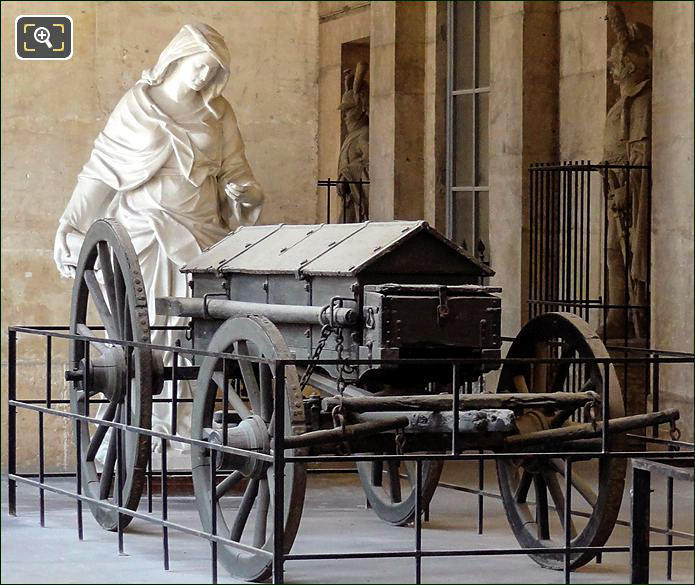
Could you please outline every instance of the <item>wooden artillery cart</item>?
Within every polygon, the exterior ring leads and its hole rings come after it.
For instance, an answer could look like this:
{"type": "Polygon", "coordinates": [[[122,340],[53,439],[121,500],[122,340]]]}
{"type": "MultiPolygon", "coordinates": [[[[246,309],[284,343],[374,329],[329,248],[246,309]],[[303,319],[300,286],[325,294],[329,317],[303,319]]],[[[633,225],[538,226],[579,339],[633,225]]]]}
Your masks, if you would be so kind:
{"type": "MultiPolygon", "coordinates": [[[[561,463],[541,454],[549,448],[586,451],[588,459],[601,448],[605,412],[613,448],[620,448],[624,431],[677,420],[677,410],[625,418],[621,393],[606,349],[587,323],[572,314],[552,313],[535,318],[516,337],[501,368],[496,393],[461,394],[461,390],[500,365],[500,289],[482,284],[493,272],[422,221],[336,225],[278,225],[239,228],[182,269],[191,277],[192,297],[156,299],[157,314],[190,318],[193,348],[235,354],[235,359],[210,356],[173,369],[161,367],[161,353],[146,346],[127,352],[119,345],[92,342],[94,355],[85,355],[84,344],[77,339],[71,346],[72,411],[85,414],[90,396],[105,396],[109,402],[100,416],[150,428],[152,396],[171,377],[196,379],[191,425],[192,438],[245,450],[234,456],[211,457],[212,449],[192,446],[192,470],[197,506],[206,532],[214,528],[243,547],[219,546],[219,560],[234,577],[258,581],[270,576],[273,535],[266,522],[273,509],[274,464],[242,453],[274,453],[273,422],[276,395],[282,397],[285,416],[284,446],[288,455],[343,452],[380,454],[445,452],[455,440],[459,449],[529,452],[531,456],[498,460],[499,487],[510,525],[521,546],[536,549],[557,546],[552,534],[565,513],[561,463]],[[274,362],[301,360],[308,366],[285,365],[283,387],[276,388],[274,362]],[[244,490],[239,506],[230,506],[224,496],[236,489],[244,490]],[[212,513],[213,464],[217,468],[216,513],[212,513]],[[570,377],[580,382],[568,393],[570,377]],[[528,498],[533,486],[535,505],[528,498]]],[[[72,307],[71,332],[94,337],[87,323],[88,306],[92,302],[110,339],[149,342],[148,302],[135,254],[123,228],[112,220],[98,220],[87,234],[78,265],[72,307]]],[[[616,521],[624,488],[625,460],[602,458],[587,464],[588,477],[573,473],[572,484],[583,502],[582,523],[571,527],[573,547],[594,547],[604,545],[616,521]]],[[[414,469],[389,458],[356,464],[369,505],[381,519],[396,526],[410,523],[416,512],[414,469]]],[[[91,430],[84,424],[80,440],[84,490],[96,499],[113,500],[115,441],[102,425],[91,430]],[[96,454],[108,442],[102,469],[97,468],[96,454]]],[[[303,464],[287,463],[284,478],[284,549],[289,552],[299,527],[305,494],[306,470],[303,464]]],[[[151,449],[149,437],[127,432],[123,506],[136,509],[151,449]]],[[[430,502],[442,470],[442,461],[432,460],[422,465],[422,509],[430,502]]],[[[119,514],[93,503],[90,508],[101,525],[112,530],[118,526],[119,514]]],[[[545,567],[563,568],[562,553],[530,554],[545,567]]],[[[571,567],[585,565],[596,552],[572,552],[571,567]]],[[[131,519],[121,514],[122,527],[131,519]]]]}

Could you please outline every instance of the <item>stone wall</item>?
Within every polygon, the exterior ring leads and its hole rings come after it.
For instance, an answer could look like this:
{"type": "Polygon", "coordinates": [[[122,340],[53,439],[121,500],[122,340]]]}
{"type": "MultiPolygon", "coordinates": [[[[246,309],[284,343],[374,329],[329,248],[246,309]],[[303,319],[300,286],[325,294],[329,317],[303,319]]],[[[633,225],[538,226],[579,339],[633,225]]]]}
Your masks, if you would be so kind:
{"type": "MultiPolygon", "coordinates": [[[[694,291],[693,270],[694,265],[693,156],[694,147],[693,96],[693,5],[690,1],[653,4],[654,51],[653,56],[653,113],[652,164],[653,168],[652,213],[652,345],[658,348],[693,352],[694,291]]],[[[665,365],[661,369],[661,408],[672,406],[680,408],[682,420],[678,425],[685,431],[685,439],[693,441],[693,401],[694,387],[693,366],[665,365]]]]}
{"type": "MultiPolygon", "coordinates": [[[[266,204],[260,222],[313,223],[317,218],[315,199],[318,161],[318,8],[316,2],[209,2],[2,2],[2,152],[2,336],[10,324],[64,325],[68,319],[71,282],[60,280],[52,260],[53,239],[58,219],[73,189],[77,174],[87,158],[93,141],[120,97],[139,77],[143,69],[153,65],[160,52],[182,25],[193,21],[211,24],[225,36],[232,56],[231,76],[225,94],[235,109],[251,165],[266,194],[266,204]],[[74,24],[74,56],[69,61],[18,61],[13,46],[15,17],[25,14],[71,14],[74,24]]],[[[43,391],[43,340],[23,340],[20,344],[20,394],[41,396],[43,391]]],[[[48,465],[57,468],[71,460],[66,448],[67,428],[63,422],[51,425],[47,431],[48,465]]],[[[66,351],[64,344],[56,342],[53,365],[55,397],[64,392],[61,380],[66,351]]],[[[36,446],[20,439],[20,461],[35,461],[36,446]]],[[[7,345],[2,343],[2,400],[5,413],[7,345]]],[[[35,414],[20,416],[20,425],[29,424],[25,436],[35,438],[35,414]]]]}

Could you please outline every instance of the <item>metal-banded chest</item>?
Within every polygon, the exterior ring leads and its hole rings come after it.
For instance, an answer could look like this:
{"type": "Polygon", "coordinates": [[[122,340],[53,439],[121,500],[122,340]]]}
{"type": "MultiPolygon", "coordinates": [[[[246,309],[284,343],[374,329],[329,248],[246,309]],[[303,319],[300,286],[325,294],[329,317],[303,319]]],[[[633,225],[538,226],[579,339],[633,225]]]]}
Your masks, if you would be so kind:
{"type": "Polygon", "coordinates": [[[365,323],[365,344],[382,348],[399,348],[401,352],[417,348],[446,346],[459,348],[492,349],[500,347],[500,324],[501,300],[492,293],[500,290],[489,287],[470,285],[457,286],[433,285],[404,285],[388,284],[366,286],[364,292],[364,304],[370,318],[365,323]]]}
{"type": "MultiPolygon", "coordinates": [[[[424,223],[399,221],[352,224],[286,225],[241,227],[188,264],[183,270],[192,276],[192,296],[202,308],[191,314],[195,347],[204,348],[225,316],[237,315],[245,308],[267,315],[279,328],[289,348],[299,358],[310,357],[320,339],[322,327],[334,310],[351,310],[355,322],[343,323],[344,356],[351,358],[397,358],[401,348],[411,353],[416,348],[447,346],[453,348],[499,348],[499,299],[490,294],[496,290],[481,286],[483,279],[495,273],[424,223]],[[221,305],[220,300],[265,305],[260,307],[221,305]],[[311,310],[316,311],[317,319],[305,318],[311,310]],[[443,315],[442,299],[449,313],[443,315]]],[[[337,354],[334,340],[330,339],[320,357],[332,360],[337,354]]]]}

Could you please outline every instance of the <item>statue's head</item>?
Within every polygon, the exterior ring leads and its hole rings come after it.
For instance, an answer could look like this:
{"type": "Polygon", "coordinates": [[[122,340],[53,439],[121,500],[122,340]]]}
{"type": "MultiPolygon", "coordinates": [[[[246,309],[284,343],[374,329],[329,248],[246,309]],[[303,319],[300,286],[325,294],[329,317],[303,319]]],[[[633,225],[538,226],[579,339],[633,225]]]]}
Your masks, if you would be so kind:
{"type": "Polygon", "coordinates": [[[608,68],[614,83],[619,84],[627,81],[638,82],[649,77],[651,66],[651,54],[652,32],[650,27],[642,23],[636,22],[628,22],[622,10],[616,3],[608,4],[607,19],[616,36],[616,42],[611,49],[608,61],[608,68]]]}
{"type": "Polygon", "coordinates": [[[222,113],[216,111],[212,101],[222,93],[229,76],[229,51],[222,36],[213,28],[205,24],[185,24],[161,54],[155,66],[148,70],[143,71],[142,80],[151,86],[161,84],[164,80],[173,78],[191,89],[200,93],[206,106],[218,117],[222,113]]]}
{"type": "Polygon", "coordinates": [[[363,118],[367,121],[369,110],[369,89],[365,79],[367,68],[365,63],[359,62],[354,73],[351,69],[344,70],[344,92],[342,96],[340,107],[343,119],[347,124],[351,122],[356,122],[363,118]]]}

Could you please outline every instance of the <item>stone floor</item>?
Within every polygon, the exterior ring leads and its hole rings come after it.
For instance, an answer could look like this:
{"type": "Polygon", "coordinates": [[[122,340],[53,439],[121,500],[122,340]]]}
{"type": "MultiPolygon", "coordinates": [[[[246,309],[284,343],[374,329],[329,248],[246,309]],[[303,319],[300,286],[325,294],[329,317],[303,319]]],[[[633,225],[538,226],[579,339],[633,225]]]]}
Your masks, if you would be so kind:
{"type": "MultiPolygon", "coordinates": [[[[51,493],[46,494],[46,528],[38,525],[38,497],[35,488],[19,485],[18,490],[18,517],[9,517],[7,513],[6,481],[3,481],[1,579],[3,583],[189,583],[210,582],[210,546],[199,538],[170,531],[171,569],[166,573],[162,566],[162,545],[160,528],[136,519],[125,534],[125,555],[118,555],[116,535],[102,531],[86,511],[83,543],[77,539],[74,501],[51,493]]],[[[386,525],[364,506],[364,499],[356,475],[311,475],[301,527],[292,552],[366,551],[402,550],[414,546],[414,529],[386,525]]],[[[439,487],[431,505],[431,518],[423,529],[423,549],[518,547],[509,529],[500,501],[486,498],[484,535],[478,535],[476,529],[476,496],[439,487]]],[[[511,555],[504,557],[494,556],[427,558],[423,560],[423,583],[563,583],[563,573],[542,569],[524,555],[511,555]]],[[[292,583],[406,583],[414,580],[414,561],[410,559],[361,560],[336,561],[294,561],[286,564],[286,581],[292,583]]],[[[573,574],[573,583],[625,583],[630,579],[628,554],[613,553],[604,555],[602,564],[591,563],[573,574]]],[[[693,532],[693,486],[677,483],[675,499],[676,529],[693,532]]],[[[191,497],[176,497],[170,503],[170,519],[197,528],[198,520],[191,497]]],[[[693,583],[693,553],[681,552],[674,555],[674,583],[693,583]]],[[[664,526],[665,493],[663,480],[654,478],[652,502],[652,525],[664,526]]],[[[444,480],[462,483],[475,480],[474,468],[448,464],[444,480]]],[[[652,582],[665,582],[665,553],[654,553],[651,562],[652,582]]],[[[628,528],[617,525],[609,544],[627,544],[629,536],[628,528]]],[[[620,518],[628,518],[629,503],[627,487],[620,518]]],[[[494,470],[489,468],[487,489],[494,490],[494,470]]],[[[652,543],[665,543],[665,537],[653,534],[652,543]]],[[[220,570],[220,582],[234,582],[220,570]]]]}

